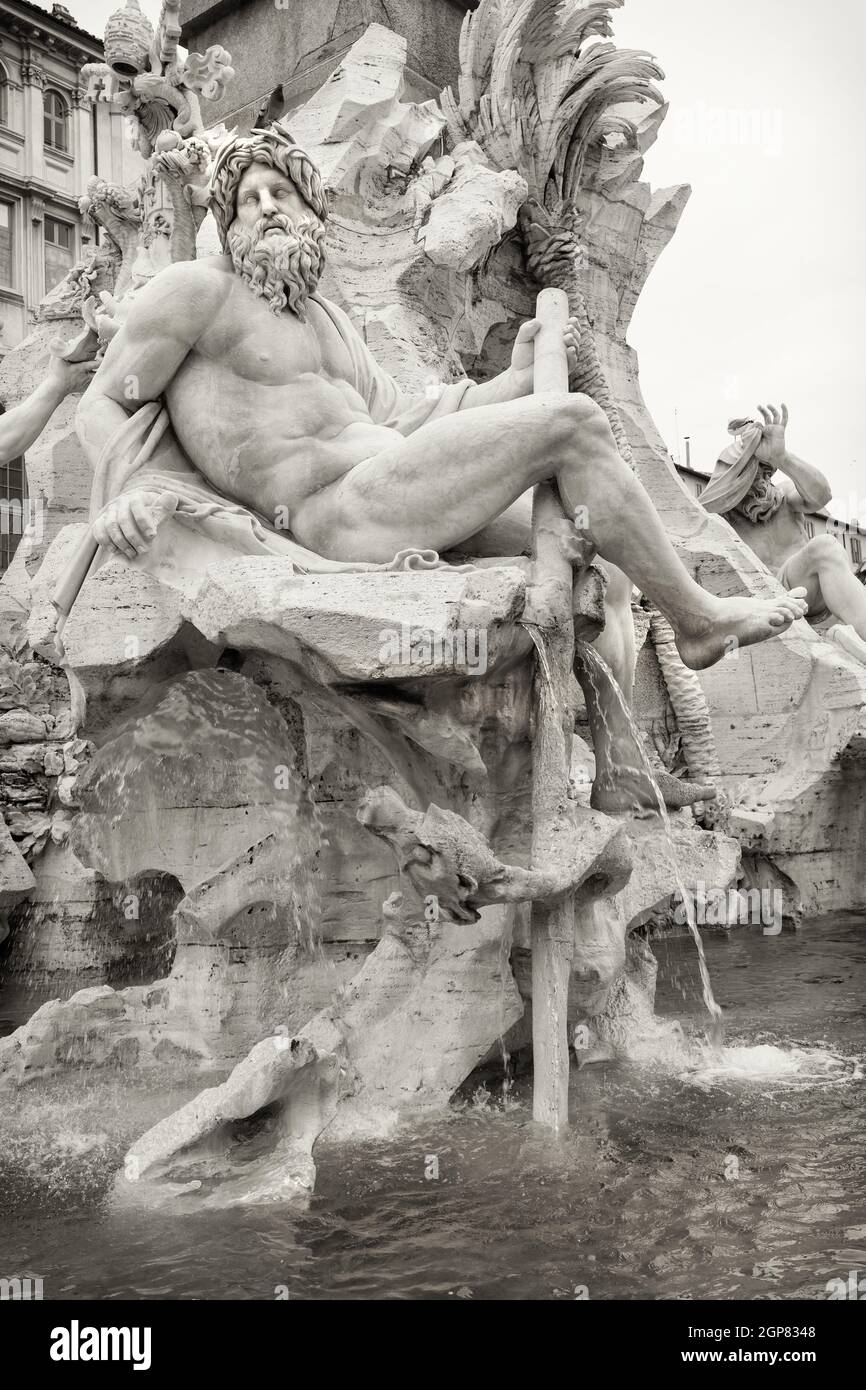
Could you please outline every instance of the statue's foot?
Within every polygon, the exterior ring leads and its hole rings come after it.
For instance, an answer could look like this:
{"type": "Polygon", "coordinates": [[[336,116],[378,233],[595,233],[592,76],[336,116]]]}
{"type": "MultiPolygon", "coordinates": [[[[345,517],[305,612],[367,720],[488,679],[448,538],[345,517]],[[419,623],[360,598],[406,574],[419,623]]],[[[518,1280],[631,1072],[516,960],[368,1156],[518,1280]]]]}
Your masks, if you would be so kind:
{"type": "MultiPolygon", "coordinates": [[[[590,800],[591,807],[609,814],[628,812],[659,812],[657,792],[643,770],[629,768],[616,771],[613,777],[596,778],[590,800]]],[[[653,774],[658,789],[668,810],[675,810],[716,798],[716,789],[710,784],[691,783],[675,777],[658,768],[653,774]]]]}
{"type": "Polygon", "coordinates": [[[772,599],[744,598],[724,598],[716,600],[717,615],[697,621],[695,627],[687,630],[682,627],[675,629],[676,645],[684,663],[693,670],[702,669],[735,652],[740,647],[764,641],[781,634],[796,620],[806,615],[808,606],[804,588],[797,588],[772,599]]]}
{"type": "Polygon", "coordinates": [[[705,784],[687,781],[676,777],[664,771],[656,771],[655,776],[667,808],[673,810],[716,799],[717,794],[716,788],[711,784],[705,784]]]}
{"type": "Polygon", "coordinates": [[[866,665],[866,641],[861,639],[852,625],[836,624],[827,630],[826,636],[828,640],[832,640],[862,663],[866,665]]]}

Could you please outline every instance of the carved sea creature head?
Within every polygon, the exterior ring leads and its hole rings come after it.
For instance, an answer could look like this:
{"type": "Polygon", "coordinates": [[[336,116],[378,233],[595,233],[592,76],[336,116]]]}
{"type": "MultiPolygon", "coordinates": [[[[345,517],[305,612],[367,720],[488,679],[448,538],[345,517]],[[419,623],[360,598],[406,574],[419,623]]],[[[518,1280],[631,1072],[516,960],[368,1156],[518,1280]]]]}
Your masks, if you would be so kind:
{"type": "Polygon", "coordinates": [[[315,289],[325,264],[324,225],[327,215],[327,201],[320,174],[309,156],[295,143],[286,127],[279,121],[268,128],[229,141],[218,151],[211,179],[210,204],[224,248],[230,252],[236,269],[256,294],[265,297],[275,314],[287,308],[303,319],[305,301],[315,289]]]}

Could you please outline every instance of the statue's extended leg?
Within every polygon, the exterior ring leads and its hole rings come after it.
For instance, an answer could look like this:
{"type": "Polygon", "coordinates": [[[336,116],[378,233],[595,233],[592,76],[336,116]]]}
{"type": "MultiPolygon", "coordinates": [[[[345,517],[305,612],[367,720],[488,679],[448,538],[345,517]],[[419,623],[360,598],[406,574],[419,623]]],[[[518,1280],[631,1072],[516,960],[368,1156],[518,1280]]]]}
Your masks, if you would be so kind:
{"type": "Polygon", "coordinates": [[[459,546],[515,502],[529,486],[556,476],[567,515],[580,517],[583,532],[600,555],[625,571],[671,622],[684,663],[696,669],[714,663],[735,643],[745,645],[775,636],[806,611],[796,591],[773,599],[719,598],[702,589],[685,570],[646,491],[621,458],[604,412],[584,395],[538,395],[462,411],[429,424],[306,499],[293,515],[295,538],[330,559],[386,561],[408,546],[445,551],[459,546]]]}

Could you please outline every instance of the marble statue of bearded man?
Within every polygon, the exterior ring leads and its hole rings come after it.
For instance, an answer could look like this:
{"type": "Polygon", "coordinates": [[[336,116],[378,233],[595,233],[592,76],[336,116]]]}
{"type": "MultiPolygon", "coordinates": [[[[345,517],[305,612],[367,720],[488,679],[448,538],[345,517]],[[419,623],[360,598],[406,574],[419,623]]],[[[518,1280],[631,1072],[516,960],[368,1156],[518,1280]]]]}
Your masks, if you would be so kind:
{"type": "MultiPolygon", "coordinates": [[[[484,534],[539,481],[556,480],[566,519],[581,514],[581,540],[635,583],[669,619],[685,664],[699,668],[720,659],[734,638],[742,645],[775,636],[805,611],[797,591],[770,599],[716,597],[700,587],[685,570],[646,491],[620,457],[604,412],[582,393],[533,394],[534,319],[518,329],[508,369],[483,384],[464,379],[412,397],[377,362],[345,313],[319,292],[327,209],[319,174],[282,123],[229,141],[218,154],[213,175],[212,204],[225,254],[169,266],[137,295],[78,411],[80,436],[95,465],[92,540],[162,574],[168,583],[230,550],[282,554],[291,565],[314,570],[437,566],[441,552],[481,553],[484,534]]],[[[563,331],[563,347],[573,362],[579,344],[576,324],[570,319],[563,331]]]]}

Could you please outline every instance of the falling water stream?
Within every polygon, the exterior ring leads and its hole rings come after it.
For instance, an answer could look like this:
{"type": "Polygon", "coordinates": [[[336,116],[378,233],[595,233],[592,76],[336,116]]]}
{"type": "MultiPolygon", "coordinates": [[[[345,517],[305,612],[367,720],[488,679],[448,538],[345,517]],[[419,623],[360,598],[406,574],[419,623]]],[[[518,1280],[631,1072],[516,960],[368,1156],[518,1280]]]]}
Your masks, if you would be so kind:
{"type": "Polygon", "coordinates": [[[645,750],[640,732],[609,666],[592,646],[583,643],[583,656],[586,662],[598,705],[598,713],[613,741],[601,700],[601,682],[605,683],[614,695],[623,721],[628,727],[634,746],[641,761],[640,769],[620,764],[616,770],[626,774],[639,771],[643,773],[651,785],[665,834],[669,859],[689,928],[696,949],[703,1001],[711,1020],[709,1039],[712,1046],[720,1046],[722,1034],[721,1025],[722,1013],[714,996],[703,943],[696,919],[691,895],[686,888],[680,871],[676,848],[666,805],[645,750]]]}

